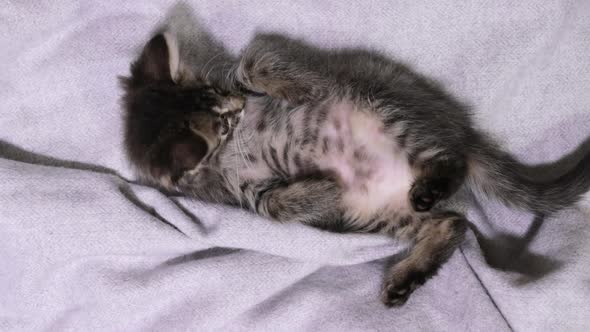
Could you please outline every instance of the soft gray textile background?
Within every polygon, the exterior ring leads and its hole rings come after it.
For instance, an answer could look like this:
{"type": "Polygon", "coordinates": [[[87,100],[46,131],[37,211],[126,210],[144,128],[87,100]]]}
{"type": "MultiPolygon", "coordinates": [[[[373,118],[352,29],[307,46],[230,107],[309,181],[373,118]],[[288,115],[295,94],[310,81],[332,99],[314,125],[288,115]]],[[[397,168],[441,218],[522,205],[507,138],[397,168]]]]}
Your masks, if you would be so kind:
{"type": "MultiPolygon", "coordinates": [[[[116,76],[127,73],[129,63],[150,32],[174,3],[170,1],[12,1],[0,3],[0,331],[132,331],[155,330],[178,331],[344,331],[505,331],[590,331],[590,214],[579,209],[565,211],[542,223],[533,223],[533,217],[484,200],[469,200],[468,215],[485,237],[479,243],[471,231],[466,242],[434,279],[416,292],[402,309],[386,309],[377,301],[384,259],[402,247],[383,237],[363,235],[333,235],[298,225],[276,225],[244,212],[165,196],[153,189],[131,183],[134,178],[121,151],[121,114],[116,76]],[[496,268],[486,264],[484,252],[496,268]]],[[[463,5],[456,1],[304,1],[210,1],[192,1],[203,25],[235,53],[257,29],[288,32],[324,46],[361,45],[384,50],[445,83],[451,91],[473,106],[479,125],[500,138],[512,152],[531,163],[554,161],[574,150],[590,133],[590,1],[472,1],[463,5]]]]}

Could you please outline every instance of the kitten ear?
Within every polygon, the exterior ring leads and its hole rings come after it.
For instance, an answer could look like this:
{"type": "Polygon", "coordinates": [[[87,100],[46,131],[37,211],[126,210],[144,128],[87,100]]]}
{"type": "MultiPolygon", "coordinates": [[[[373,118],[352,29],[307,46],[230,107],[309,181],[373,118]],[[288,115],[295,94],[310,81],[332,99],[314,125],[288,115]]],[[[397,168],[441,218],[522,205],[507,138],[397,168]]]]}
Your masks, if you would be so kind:
{"type": "Polygon", "coordinates": [[[132,66],[132,73],[135,78],[143,80],[154,81],[175,81],[178,76],[179,62],[179,52],[176,40],[170,33],[162,33],[153,37],[144,48],[138,60],[132,66]]]}

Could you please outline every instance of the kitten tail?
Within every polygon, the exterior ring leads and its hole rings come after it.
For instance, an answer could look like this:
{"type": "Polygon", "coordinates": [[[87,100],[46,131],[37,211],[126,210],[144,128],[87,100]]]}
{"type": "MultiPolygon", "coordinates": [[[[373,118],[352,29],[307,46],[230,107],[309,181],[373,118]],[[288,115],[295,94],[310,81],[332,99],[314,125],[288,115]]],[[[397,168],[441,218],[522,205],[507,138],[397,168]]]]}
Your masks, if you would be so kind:
{"type": "Polygon", "coordinates": [[[469,162],[468,184],[470,188],[481,191],[487,196],[493,197],[510,206],[515,206],[529,210],[537,214],[548,215],[576,204],[590,188],[590,154],[586,154],[571,170],[552,180],[538,180],[531,175],[530,168],[518,161],[512,156],[498,147],[494,144],[480,140],[480,144],[474,145],[469,162]]]}

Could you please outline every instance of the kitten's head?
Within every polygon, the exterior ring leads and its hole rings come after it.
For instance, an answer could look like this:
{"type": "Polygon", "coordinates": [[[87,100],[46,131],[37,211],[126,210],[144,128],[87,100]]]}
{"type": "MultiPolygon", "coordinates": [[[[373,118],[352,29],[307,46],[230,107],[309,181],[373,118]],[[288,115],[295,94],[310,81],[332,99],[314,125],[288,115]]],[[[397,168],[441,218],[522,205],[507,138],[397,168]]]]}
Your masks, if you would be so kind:
{"type": "Polygon", "coordinates": [[[167,34],[158,34],[147,43],[138,59],[131,66],[131,77],[120,78],[125,92],[123,100],[125,111],[125,144],[128,156],[144,177],[171,190],[180,178],[188,171],[197,169],[218,152],[238,122],[244,105],[244,97],[231,95],[193,76],[191,72],[184,69],[178,55],[179,51],[173,38],[167,34]]]}

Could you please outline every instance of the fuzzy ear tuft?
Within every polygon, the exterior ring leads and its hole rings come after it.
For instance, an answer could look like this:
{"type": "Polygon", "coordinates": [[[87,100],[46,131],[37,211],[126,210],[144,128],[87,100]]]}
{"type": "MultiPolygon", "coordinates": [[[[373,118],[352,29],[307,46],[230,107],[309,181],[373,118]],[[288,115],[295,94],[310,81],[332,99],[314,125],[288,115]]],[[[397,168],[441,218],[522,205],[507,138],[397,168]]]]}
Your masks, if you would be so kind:
{"type": "Polygon", "coordinates": [[[134,79],[145,81],[173,81],[178,77],[179,57],[179,52],[176,40],[169,33],[163,33],[155,36],[146,44],[138,60],[132,66],[132,74],[134,79]]]}
{"type": "Polygon", "coordinates": [[[179,48],[177,40],[172,34],[168,33],[163,33],[167,43],[169,54],[169,68],[171,77],[174,82],[178,82],[179,77],[179,73],[181,65],[180,61],[179,48]]]}

